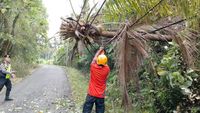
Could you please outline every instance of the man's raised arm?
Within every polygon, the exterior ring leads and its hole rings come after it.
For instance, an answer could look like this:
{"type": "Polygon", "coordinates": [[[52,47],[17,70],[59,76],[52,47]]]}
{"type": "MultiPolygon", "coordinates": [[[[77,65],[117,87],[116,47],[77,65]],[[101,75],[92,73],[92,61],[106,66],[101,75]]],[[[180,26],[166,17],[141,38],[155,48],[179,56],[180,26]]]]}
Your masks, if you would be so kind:
{"type": "Polygon", "coordinates": [[[96,63],[97,58],[100,54],[104,54],[104,47],[100,47],[98,51],[96,53],[91,63],[92,65],[92,63],[96,63]]]}

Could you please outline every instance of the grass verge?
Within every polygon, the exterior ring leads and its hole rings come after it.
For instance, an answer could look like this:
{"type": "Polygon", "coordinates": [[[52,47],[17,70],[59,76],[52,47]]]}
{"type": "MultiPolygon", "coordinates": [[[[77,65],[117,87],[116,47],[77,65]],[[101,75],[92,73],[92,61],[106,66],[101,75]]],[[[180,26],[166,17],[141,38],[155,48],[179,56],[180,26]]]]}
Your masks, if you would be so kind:
{"type": "Polygon", "coordinates": [[[77,107],[81,109],[82,109],[82,106],[85,100],[86,94],[87,94],[88,82],[87,78],[85,78],[81,72],[74,68],[68,67],[67,68],[67,74],[69,81],[71,85],[72,92],[72,96],[75,102],[77,107]]]}

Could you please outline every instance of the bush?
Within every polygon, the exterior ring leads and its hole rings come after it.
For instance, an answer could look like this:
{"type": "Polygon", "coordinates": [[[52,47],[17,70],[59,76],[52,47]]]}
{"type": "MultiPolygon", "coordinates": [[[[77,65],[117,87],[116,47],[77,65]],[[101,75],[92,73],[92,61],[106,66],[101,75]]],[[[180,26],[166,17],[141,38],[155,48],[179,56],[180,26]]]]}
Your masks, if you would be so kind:
{"type": "Polygon", "coordinates": [[[169,113],[176,112],[185,113],[189,112],[194,113],[198,113],[197,105],[198,106],[200,106],[200,102],[196,102],[200,100],[198,99],[197,99],[199,95],[200,94],[198,89],[200,88],[199,82],[197,82],[200,77],[194,70],[190,69],[185,71],[184,65],[182,63],[182,58],[180,54],[179,48],[175,45],[173,45],[173,46],[169,48],[167,52],[163,55],[161,59],[156,59],[157,62],[155,63],[154,64],[156,68],[156,73],[149,72],[148,66],[147,68],[148,62],[145,62],[144,66],[141,70],[139,74],[140,78],[141,91],[142,101],[137,99],[139,99],[137,95],[135,95],[135,91],[133,90],[129,92],[134,103],[135,108],[139,110],[138,111],[146,109],[149,113],[169,113]],[[196,95],[195,99],[190,97],[196,95]]]}
{"type": "Polygon", "coordinates": [[[12,66],[13,70],[17,71],[16,72],[16,76],[19,77],[24,77],[28,75],[29,74],[30,74],[31,69],[36,68],[37,65],[35,64],[26,63],[21,57],[14,57],[16,58],[12,58],[12,66]]]}

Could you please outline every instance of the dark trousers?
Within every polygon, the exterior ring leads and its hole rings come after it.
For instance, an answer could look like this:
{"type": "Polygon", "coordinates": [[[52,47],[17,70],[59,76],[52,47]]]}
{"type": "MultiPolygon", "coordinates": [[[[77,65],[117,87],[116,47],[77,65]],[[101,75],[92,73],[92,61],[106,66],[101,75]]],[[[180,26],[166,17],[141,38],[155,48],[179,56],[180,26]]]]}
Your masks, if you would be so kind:
{"type": "Polygon", "coordinates": [[[87,95],[83,108],[83,113],[91,113],[94,103],[95,103],[96,111],[96,113],[104,113],[105,109],[104,98],[99,98],[88,95],[87,95]]]}
{"type": "Polygon", "coordinates": [[[6,97],[4,98],[9,98],[10,92],[12,88],[12,84],[10,80],[11,79],[0,78],[0,92],[3,88],[5,84],[6,88],[6,97]]]}

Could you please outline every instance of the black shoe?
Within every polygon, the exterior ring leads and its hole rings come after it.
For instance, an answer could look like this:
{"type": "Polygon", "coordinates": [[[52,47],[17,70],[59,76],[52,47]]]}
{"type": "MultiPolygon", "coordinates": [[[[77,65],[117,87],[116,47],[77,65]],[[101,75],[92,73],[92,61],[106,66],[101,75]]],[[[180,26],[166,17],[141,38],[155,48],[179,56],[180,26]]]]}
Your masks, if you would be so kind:
{"type": "Polygon", "coordinates": [[[10,98],[6,98],[5,101],[12,101],[14,100],[10,98]]]}

